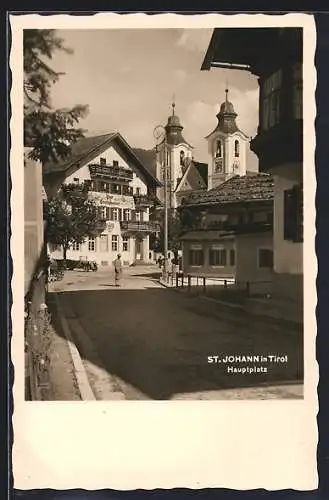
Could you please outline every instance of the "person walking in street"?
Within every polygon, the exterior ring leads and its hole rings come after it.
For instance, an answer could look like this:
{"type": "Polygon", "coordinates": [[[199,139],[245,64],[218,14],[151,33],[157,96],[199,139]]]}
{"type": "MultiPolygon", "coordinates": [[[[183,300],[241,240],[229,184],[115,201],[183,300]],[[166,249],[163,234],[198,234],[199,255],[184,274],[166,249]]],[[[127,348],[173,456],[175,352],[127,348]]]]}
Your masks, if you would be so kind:
{"type": "Polygon", "coordinates": [[[122,274],[122,268],[121,255],[119,254],[118,253],[117,258],[114,262],[115,278],[115,286],[119,287],[120,286],[120,282],[119,284],[122,274]]]}

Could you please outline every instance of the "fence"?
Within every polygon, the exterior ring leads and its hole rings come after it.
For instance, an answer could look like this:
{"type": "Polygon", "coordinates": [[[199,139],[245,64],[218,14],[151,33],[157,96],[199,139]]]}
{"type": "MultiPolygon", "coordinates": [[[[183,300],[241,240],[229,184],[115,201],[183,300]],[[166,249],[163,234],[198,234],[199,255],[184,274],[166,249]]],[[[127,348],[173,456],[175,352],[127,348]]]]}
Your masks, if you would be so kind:
{"type": "Polygon", "coordinates": [[[216,295],[219,291],[227,297],[230,296],[240,297],[241,299],[254,297],[269,296],[272,292],[272,281],[254,281],[236,282],[235,277],[218,277],[195,275],[180,273],[175,274],[177,275],[170,274],[168,280],[169,286],[184,289],[193,293],[204,293],[210,295],[216,295]]]}
{"type": "Polygon", "coordinates": [[[45,301],[45,293],[47,281],[47,275],[42,269],[37,275],[33,277],[28,293],[25,299],[25,323],[24,327],[25,331],[25,382],[26,386],[25,396],[27,400],[45,400],[49,399],[50,390],[49,369],[49,350],[51,342],[50,333],[50,316],[45,301]]]}

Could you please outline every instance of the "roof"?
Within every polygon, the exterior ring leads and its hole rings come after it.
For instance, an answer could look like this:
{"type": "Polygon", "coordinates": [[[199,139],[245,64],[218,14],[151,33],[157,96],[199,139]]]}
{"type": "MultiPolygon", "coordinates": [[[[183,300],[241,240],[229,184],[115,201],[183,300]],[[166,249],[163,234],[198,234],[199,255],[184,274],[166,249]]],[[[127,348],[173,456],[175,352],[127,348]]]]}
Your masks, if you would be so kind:
{"type": "Polygon", "coordinates": [[[152,174],[144,163],[141,157],[136,155],[135,151],[131,148],[127,142],[119,132],[115,132],[96,136],[82,138],[72,145],[70,155],[63,160],[59,160],[56,164],[55,162],[43,164],[43,171],[44,175],[56,173],[66,173],[72,166],[80,167],[85,163],[90,161],[92,157],[101,154],[112,144],[115,143],[119,144],[132,162],[135,162],[151,184],[156,185],[160,184],[153,173],[152,174]]]}
{"type": "Polygon", "coordinates": [[[201,191],[198,193],[193,193],[188,196],[185,205],[202,205],[243,202],[260,201],[273,200],[274,194],[274,182],[273,178],[270,174],[262,173],[258,173],[254,175],[234,176],[223,183],[208,191],[201,191]]]}
{"type": "Polygon", "coordinates": [[[135,154],[147,169],[153,177],[156,177],[156,153],[154,149],[149,150],[140,148],[132,148],[135,154]]]}
{"type": "Polygon", "coordinates": [[[208,163],[198,162],[194,160],[193,161],[193,162],[198,171],[207,187],[208,184],[208,163]]]}
{"type": "Polygon", "coordinates": [[[301,51],[302,28],[290,27],[292,28],[281,28],[277,27],[269,28],[256,28],[216,28],[213,32],[204,60],[200,70],[209,70],[212,66],[223,67],[230,67],[238,69],[244,69],[249,71],[261,61],[267,60],[269,48],[275,50],[278,55],[286,54],[290,51],[298,53],[301,51]],[[287,35],[290,41],[287,44],[287,35]]]}
{"type": "Polygon", "coordinates": [[[181,179],[176,189],[176,193],[178,191],[184,191],[184,189],[180,189],[180,188],[184,188],[185,181],[189,186],[189,190],[201,190],[206,188],[207,186],[195,165],[193,161],[193,159],[188,166],[186,171],[182,178],[181,179]]]}

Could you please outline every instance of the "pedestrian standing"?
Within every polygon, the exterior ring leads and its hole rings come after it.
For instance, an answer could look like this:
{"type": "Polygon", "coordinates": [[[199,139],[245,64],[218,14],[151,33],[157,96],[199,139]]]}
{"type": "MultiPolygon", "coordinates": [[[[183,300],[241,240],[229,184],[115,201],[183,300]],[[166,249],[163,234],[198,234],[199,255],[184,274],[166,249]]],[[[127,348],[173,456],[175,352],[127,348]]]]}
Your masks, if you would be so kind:
{"type": "Polygon", "coordinates": [[[120,282],[119,284],[122,274],[122,268],[121,255],[119,254],[118,253],[117,258],[114,262],[115,278],[115,286],[119,287],[120,286],[120,282]]]}

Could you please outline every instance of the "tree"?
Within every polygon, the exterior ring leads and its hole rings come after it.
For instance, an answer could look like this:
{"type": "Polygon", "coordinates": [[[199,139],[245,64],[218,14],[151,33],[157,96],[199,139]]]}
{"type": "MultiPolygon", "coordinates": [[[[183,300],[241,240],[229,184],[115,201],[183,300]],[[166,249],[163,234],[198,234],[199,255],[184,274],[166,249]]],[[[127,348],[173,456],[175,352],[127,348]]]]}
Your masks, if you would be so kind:
{"type": "Polygon", "coordinates": [[[62,73],[54,71],[45,61],[52,58],[53,54],[57,49],[71,54],[73,52],[64,46],[62,39],[57,36],[55,30],[44,29],[40,30],[24,30],[23,41],[24,63],[24,144],[32,148],[29,154],[30,158],[45,163],[49,161],[55,162],[66,157],[71,152],[71,145],[84,135],[82,128],[75,128],[80,119],[86,115],[88,110],[87,106],[79,104],[70,109],[52,110],[50,93],[52,85],[57,82],[62,73]]]}
{"type": "Polygon", "coordinates": [[[47,241],[54,244],[62,246],[63,252],[63,259],[66,260],[67,251],[72,243],[82,243],[88,237],[93,237],[104,229],[104,222],[101,218],[99,212],[99,208],[95,202],[89,198],[89,186],[86,184],[73,184],[63,185],[57,195],[49,200],[45,204],[46,236],[47,241]]]}
{"type": "MultiPolygon", "coordinates": [[[[180,249],[181,245],[179,238],[182,232],[181,222],[178,214],[173,211],[168,211],[168,250],[176,251],[180,249]]],[[[155,251],[160,252],[164,252],[164,209],[158,212],[157,220],[160,222],[160,232],[157,238],[153,238],[150,242],[151,246],[155,251]]]]}

